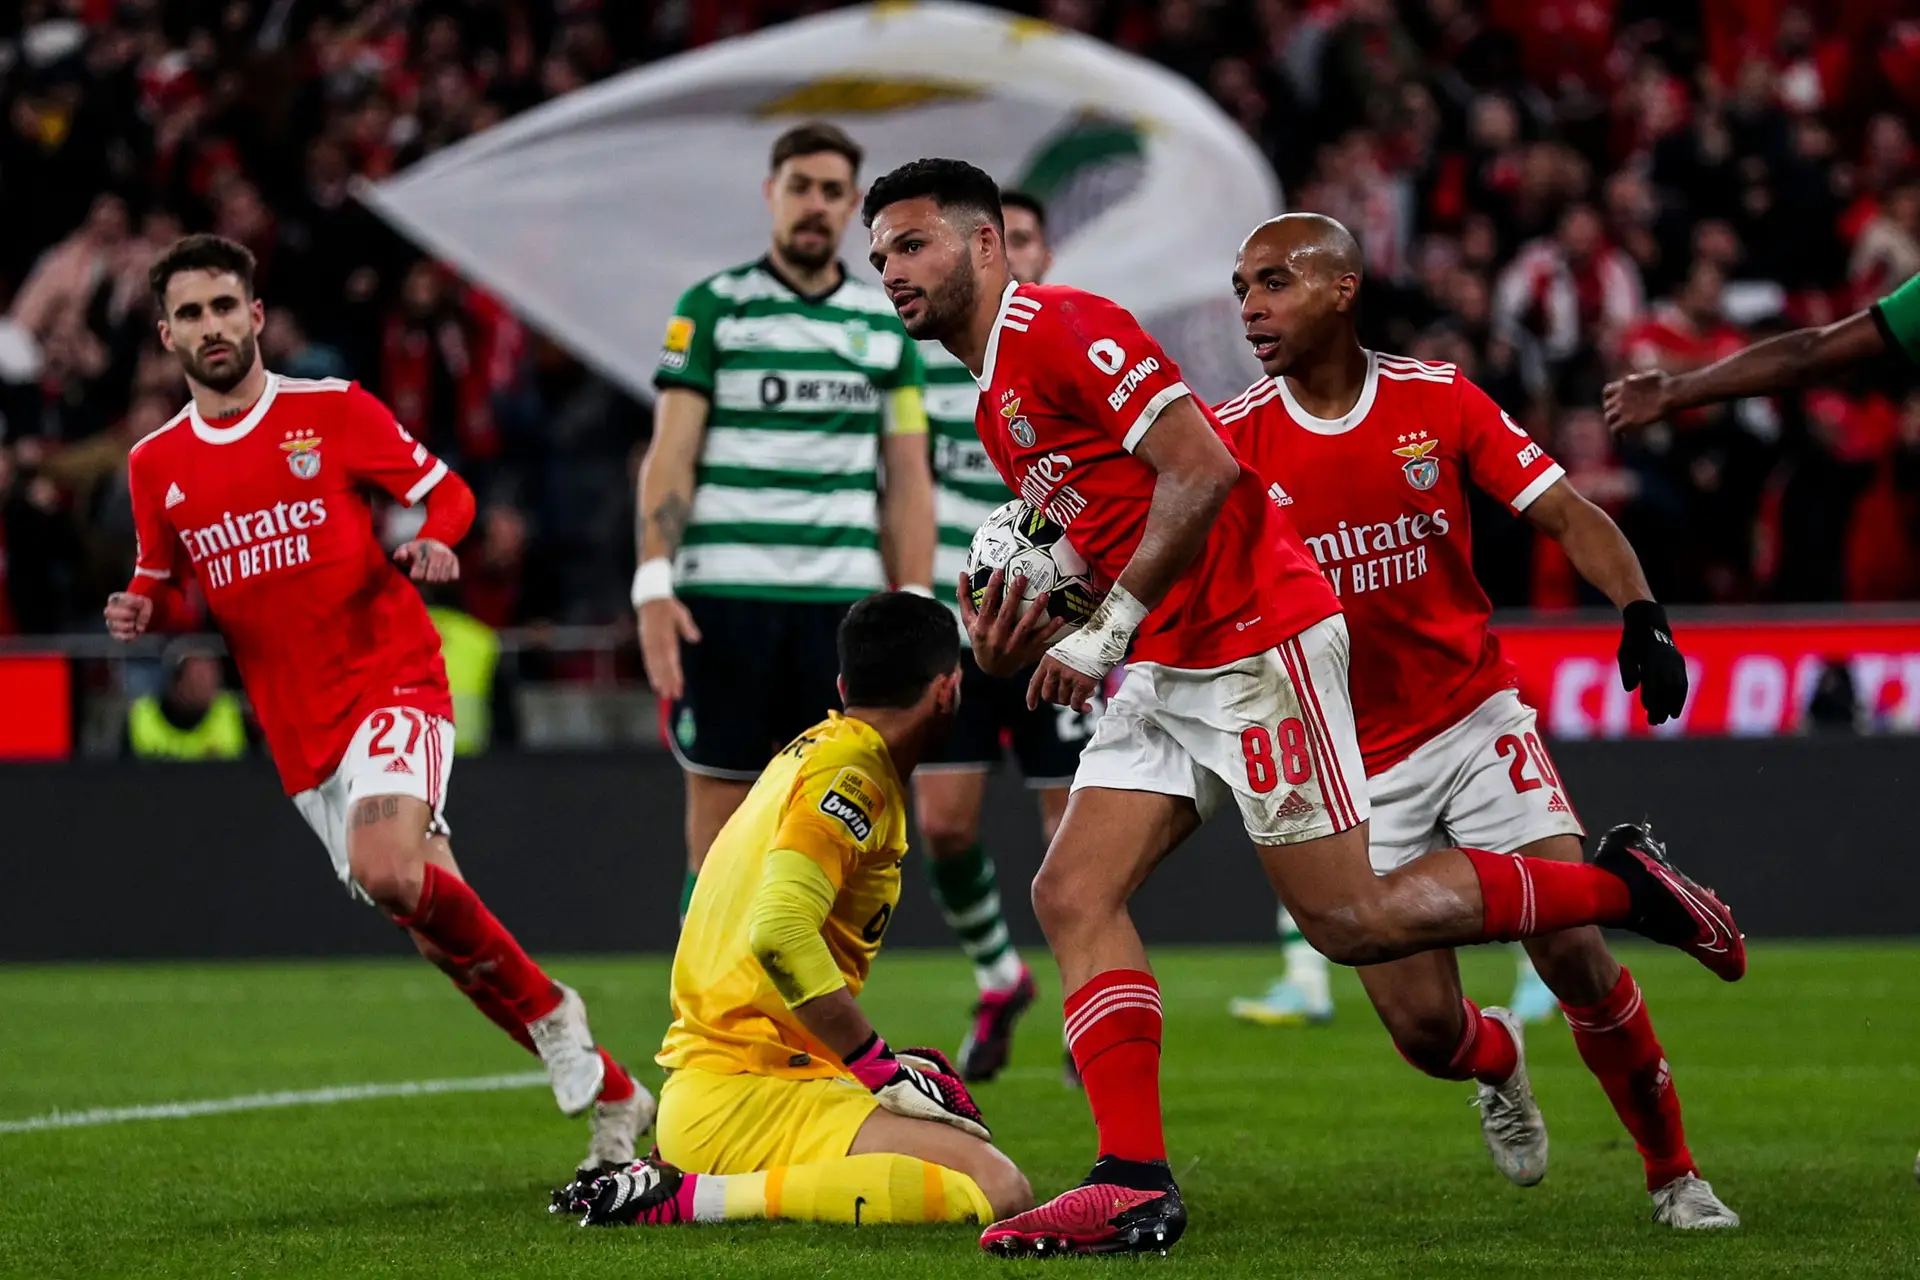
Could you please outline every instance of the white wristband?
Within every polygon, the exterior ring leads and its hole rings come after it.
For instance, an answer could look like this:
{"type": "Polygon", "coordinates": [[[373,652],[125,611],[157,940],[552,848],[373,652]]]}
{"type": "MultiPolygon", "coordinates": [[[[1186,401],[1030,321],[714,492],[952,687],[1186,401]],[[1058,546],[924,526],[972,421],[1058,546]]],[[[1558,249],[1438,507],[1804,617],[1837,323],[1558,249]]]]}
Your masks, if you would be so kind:
{"type": "Polygon", "coordinates": [[[1135,632],[1150,610],[1117,583],[1084,626],[1052,645],[1048,653],[1065,665],[1098,681],[1124,659],[1135,632]]]}
{"type": "Polygon", "coordinates": [[[632,582],[630,597],[633,606],[637,608],[651,601],[673,597],[673,565],[669,558],[657,557],[639,564],[632,582]]]}
{"type": "Polygon", "coordinates": [[[902,592],[919,596],[930,599],[934,599],[934,593],[930,586],[917,583],[903,585],[899,588],[902,592]]]}

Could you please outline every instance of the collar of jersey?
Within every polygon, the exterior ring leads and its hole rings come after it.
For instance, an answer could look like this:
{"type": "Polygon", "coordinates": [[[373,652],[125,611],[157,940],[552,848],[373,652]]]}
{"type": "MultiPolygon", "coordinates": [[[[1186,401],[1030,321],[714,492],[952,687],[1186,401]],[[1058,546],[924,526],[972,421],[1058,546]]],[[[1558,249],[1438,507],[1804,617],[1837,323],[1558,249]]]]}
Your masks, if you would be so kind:
{"type": "Polygon", "coordinates": [[[1284,375],[1274,379],[1287,412],[1300,427],[1314,434],[1326,436],[1341,435],[1359,426],[1366,418],[1376,398],[1379,380],[1378,355],[1370,349],[1367,353],[1368,367],[1362,391],[1353,408],[1343,417],[1336,419],[1320,418],[1305,411],[1296,400],[1284,375]]]}
{"type": "Polygon", "coordinates": [[[824,303],[845,286],[849,278],[844,262],[836,259],[836,265],[840,274],[839,280],[830,287],[817,293],[810,294],[801,291],[781,271],[769,252],[762,256],[757,265],[798,299],[810,305],[818,305],[824,303]]]}
{"type": "Polygon", "coordinates": [[[189,410],[192,429],[198,438],[207,443],[219,445],[234,443],[245,437],[263,418],[277,394],[280,382],[280,376],[268,371],[263,392],[250,410],[235,425],[224,427],[211,426],[202,417],[196,405],[190,402],[189,410]]]}
{"type": "Polygon", "coordinates": [[[989,389],[996,361],[998,344],[1008,307],[1019,285],[1019,281],[1010,281],[1003,293],[999,309],[990,332],[981,371],[975,378],[982,391],[989,389]]]}

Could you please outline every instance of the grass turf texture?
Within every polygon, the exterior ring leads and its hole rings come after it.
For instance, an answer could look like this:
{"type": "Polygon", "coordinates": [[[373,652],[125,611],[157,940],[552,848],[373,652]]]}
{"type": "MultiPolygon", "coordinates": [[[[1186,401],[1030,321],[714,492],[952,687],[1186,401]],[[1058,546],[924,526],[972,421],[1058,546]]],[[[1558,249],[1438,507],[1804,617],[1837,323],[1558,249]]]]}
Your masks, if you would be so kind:
{"type": "MultiPolygon", "coordinates": [[[[1348,972],[1335,973],[1340,1016],[1326,1029],[1272,1031],[1229,1021],[1226,998],[1260,989],[1275,963],[1270,952],[1167,950],[1154,957],[1167,997],[1166,1114],[1174,1161],[1193,1216],[1188,1235],[1167,1259],[1011,1263],[978,1254],[971,1229],[745,1224],[673,1230],[581,1231],[543,1206],[585,1146],[581,1126],[559,1118],[544,1087],[0,1135],[0,1276],[860,1277],[999,1276],[1052,1268],[1151,1267],[1173,1274],[1224,1276],[1867,1276],[1920,1275],[1920,1192],[1911,1173],[1920,1132],[1920,984],[1914,947],[1759,944],[1747,981],[1727,988],[1674,952],[1629,951],[1670,1056],[1703,1172],[1748,1224],[1733,1234],[1685,1235],[1652,1225],[1634,1151],[1558,1023],[1530,1031],[1529,1067],[1552,1132],[1552,1170],[1542,1186],[1522,1192],[1501,1180],[1482,1149],[1469,1085],[1426,1080],[1397,1059],[1348,972]]],[[[532,1066],[425,964],[394,962],[0,968],[0,1121],[51,1112],[349,1084],[512,1073],[532,1066]]],[[[1094,1151],[1083,1097],[1060,1086],[1057,991],[1049,990],[1023,1028],[1010,1073],[978,1095],[999,1139],[1045,1197],[1077,1181],[1094,1151]]],[[[957,1042],[972,981],[957,954],[885,954],[863,1002],[895,1044],[957,1042]]],[[[658,1086],[649,1055],[664,1022],[664,960],[560,960],[551,967],[587,996],[599,1036],[658,1086]]],[[[1503,949],[1463,956],[1469,993],[1489,1004],[1508,994],[1513,964],[1503,949]]]]}

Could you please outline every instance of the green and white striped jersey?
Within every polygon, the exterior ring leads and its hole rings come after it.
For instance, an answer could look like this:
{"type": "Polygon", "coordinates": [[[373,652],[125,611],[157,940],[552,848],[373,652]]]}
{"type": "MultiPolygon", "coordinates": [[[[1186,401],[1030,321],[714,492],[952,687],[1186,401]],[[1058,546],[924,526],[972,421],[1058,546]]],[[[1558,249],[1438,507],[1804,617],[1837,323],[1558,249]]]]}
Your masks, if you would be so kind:
{"type": "Polygon", "coordinates": [[[929,426],[938,531],[934,571],[936,595],[948,600],[960,574],[964,571],[974,533],[992,511],[1015,496],[996,471],[977,434],[975,413],[979,387],[966,367],[937,342],[920,343],[926,370],[926,409],[929,426]]]}
{"type": "Polygon", "coordinates": [[[917,343],[910,341],[882,290],[846,277],[824,296],[801,296],[762,259],[712,275],[685,291],[669,323],[654,378],[655,387],[695,389],[710,401],[690,520],[675,562],[675,590],[681,594],[824,602],[852,601],[888,585],[879,549],[879,444],[896,411],[898,393],[912,392],[908,429],[919,430],[918,394],[925,378],[917,343]]]}

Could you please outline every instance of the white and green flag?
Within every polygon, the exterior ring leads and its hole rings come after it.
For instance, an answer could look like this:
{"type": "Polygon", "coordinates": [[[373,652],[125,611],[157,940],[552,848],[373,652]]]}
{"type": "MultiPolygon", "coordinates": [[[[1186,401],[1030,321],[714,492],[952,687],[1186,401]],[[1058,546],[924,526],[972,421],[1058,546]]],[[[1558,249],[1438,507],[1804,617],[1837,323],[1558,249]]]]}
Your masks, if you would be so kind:
{"type": "MultiPolygon", "coordinates": [[[[1227,281],[1235,248],[1255,223],[1282,210],[1271,168],[1250,141],[1197,87],[1163,68],[1086,37],[963,3],[891,3],[837,11],[667,59],[558,99],[453,147],[362,193],[371,207],[431,252],[450,262],[626,388],[646,394],[672,304],[689,283],[763,251],[770,231],[760,192],[772,139],[802,119],[825,118],[845,127],[867,150],[864,180],[923,155],[960,156],[1048,202],[1057,261],[1051,280],[1101,292],[1133,310],[1180,361],[1195,389],[1216,399],[1236,392],[1259,375],[1240,333],[1227,281]]],[[[843,250],[855,276],[865,275],[866,232],[855,221],[843,250]]]]}

